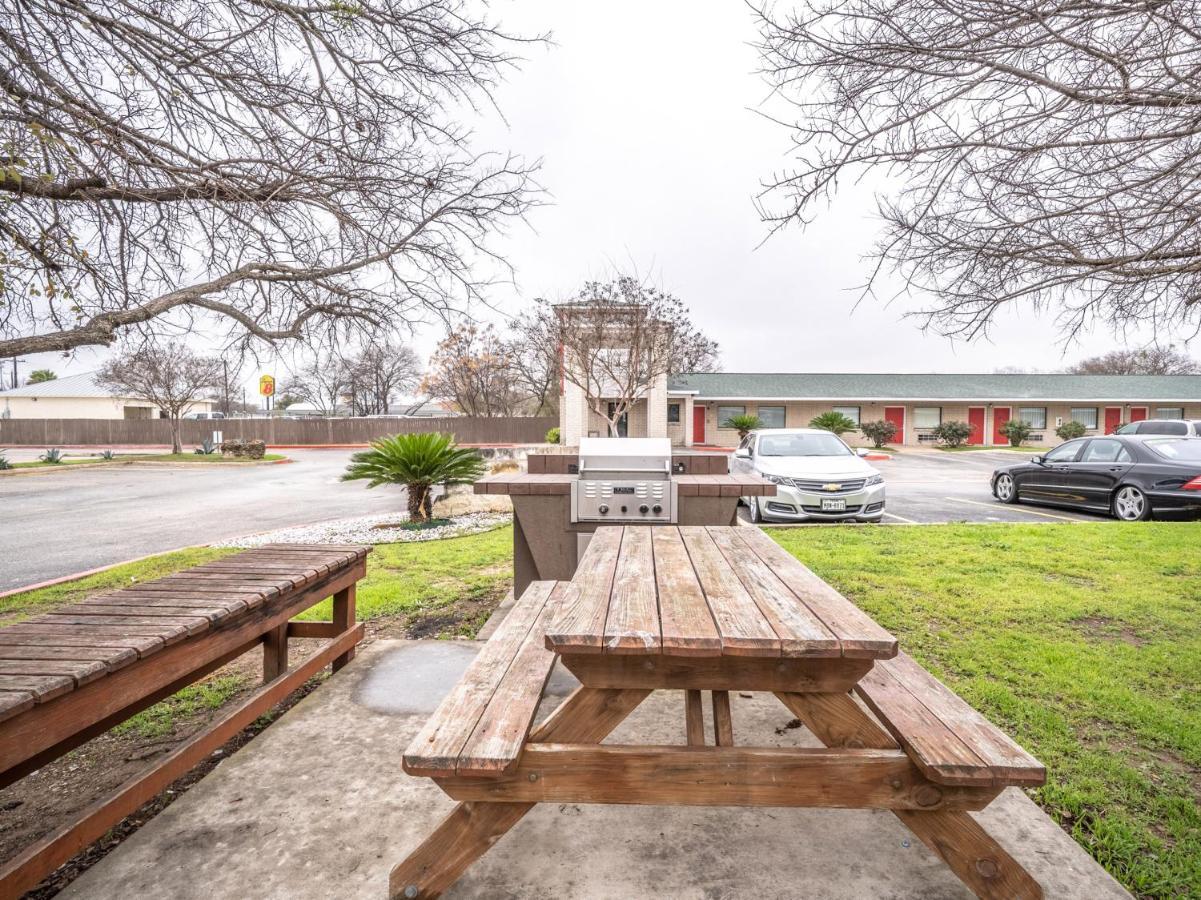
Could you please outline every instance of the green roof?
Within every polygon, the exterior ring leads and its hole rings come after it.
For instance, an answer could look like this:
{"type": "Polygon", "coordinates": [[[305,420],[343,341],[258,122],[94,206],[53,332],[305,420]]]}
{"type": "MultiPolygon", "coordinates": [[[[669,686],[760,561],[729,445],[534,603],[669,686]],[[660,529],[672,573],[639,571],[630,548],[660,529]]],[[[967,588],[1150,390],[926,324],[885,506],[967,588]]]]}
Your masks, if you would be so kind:
{"type": "Polygon", "coordinates": [[[1140,375],[996,374],[800,373],[686,373],[669,378],[670,393],[695,393],[699,399],[808,400],[883,400],[994,401],[1038,400],[1047,401],[1120,401],[1201,403],[1201,375],[1152,376],[1140,375]]]}

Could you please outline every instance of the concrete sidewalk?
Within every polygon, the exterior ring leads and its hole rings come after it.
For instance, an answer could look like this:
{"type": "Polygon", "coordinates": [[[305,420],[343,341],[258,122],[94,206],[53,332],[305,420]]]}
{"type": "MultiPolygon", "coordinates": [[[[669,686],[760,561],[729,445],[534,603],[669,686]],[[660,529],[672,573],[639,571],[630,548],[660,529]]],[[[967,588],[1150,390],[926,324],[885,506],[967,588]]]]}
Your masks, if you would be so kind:
{"type": "MultiPolygon", "coordinates": [[[[70,886],[63,898],[171,897],[177,900],[225,898],[386,898],[389,872],[454,806],[430,780],[408,777],[399,768],[402,750],[477,651],[474,643],[381,641],[362,649],[358,658],[70,886]]],[[[839,810],[615,807],[564,804],[538,806],[473,867],[446,896],[464,898],[837,898],[970,898],[970,892],[888,812],[839,810]]],[[[1011,788],[978,817],[1042,884],[1048,898],[1126,898],[1127,893],[1023,794],[1011,788]]],[[[784,727],[792,717],[772,696],[734,696],[734,730],[739,743],[767,746],[814,745],[807,731],[784,727]]],[[[681,692],[654,693],[614,734],[612,741],[684,743],[681,692]]],[[[543,714],[576,686],[568,674],[555,672],[543,714]]]]}

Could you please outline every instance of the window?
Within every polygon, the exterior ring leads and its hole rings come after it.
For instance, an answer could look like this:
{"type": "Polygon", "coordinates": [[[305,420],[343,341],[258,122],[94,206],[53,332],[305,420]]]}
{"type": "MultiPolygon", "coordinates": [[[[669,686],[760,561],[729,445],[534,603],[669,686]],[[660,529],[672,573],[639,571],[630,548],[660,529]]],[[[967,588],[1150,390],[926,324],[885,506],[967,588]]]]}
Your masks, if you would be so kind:
{"type": "Polygon", "coordinates": [[[727,427],[726,422],[733,417],[745,415],[746,409],[745,405],[729,406],[723,406],[719,405],[717,408],[717,423],[718,427],[727,427]]]}
{"type": "Polygon", "coordinates": [[[1078,422],[1089,429],[1096,429],[1098,426],[1098,412],[1097,408],[1071,408],[1070,415],[1071,420],[1078,422]]]}
{"type": "Polygon", "coordinates": [[[1098,439],[1090,442],[1081,461],[1088,463],[1095,463],[1132,462],[1132,458],[1120,441],[1109,439],[1098,439]]]}
{"type": "Polygon", "coordinates": [[[1033,429],[1042,429],[1046,428],[1046,408],[1019,408],[1017,418],[1027,424],[1033,429]]]}
{"type": "Polygon", "coordinates": [[[914,427],[918,429],[930,429],[938,427],[941,423],[941,407],[916,407],[914,410],[914,427]]]}
{"type": "Polygon", "coordinates": [[[856,406],[848,407],[834,407],[832,411],[843,415],[850,419],[858,426],[860,423],[860,407],[856,406]]]}
{"type": "Polygon", "coordinates": [[[1187,424],[1183,422],[1171,421],[1142,421],[1137,424],[1136,434],[1170,435],[1187,436],[1189,430],[1187,424]]]}
{"type": "Polygon", "coordinates": [[[852,455],[852,451],[842,440],[833,434],[823,432],[816,434],[791,434],[773,435],[769,434],[760,436],[757,447],[757,455],[769,457],[815,457],[852,455]]]}
{"type": "Polygon", "coordinates": [[[785,406],[758,406],[757,415],[760,420],[762,428],[785,428],[786,412],[785,406]]]}
{"type": "Polygon", "coordinates": [[[1182,407],[1162,407],[1156,409],[1156,413],[1155,418],[1164,419],[1182,419],[1184,416],[1184,411],[1182,407]]]}
{"type": "Polygon", "coordinates": [[[680,424],[681,408],[681,403],[669,403],[667,411],[667,420],[669,424],[680,424]]]}
{"type": "Polygon", "coordinates": [[[1201,462],[1201,442],[1192,439],[1178,440],[1168,438],[1151,440],[1146,441],[1144,445],[1163,458],[1191,462],[1201,462]]]}
{"type": "Polygon", "coordinates": [[[1061,463],[1075,461],[1076,456],[1078,455],[1084,443],[1083,441],[1078,440],[1065,443],[1055,448],[1044,455],[1044,460],[1048,462],[1054,462],[1061,463]]]}

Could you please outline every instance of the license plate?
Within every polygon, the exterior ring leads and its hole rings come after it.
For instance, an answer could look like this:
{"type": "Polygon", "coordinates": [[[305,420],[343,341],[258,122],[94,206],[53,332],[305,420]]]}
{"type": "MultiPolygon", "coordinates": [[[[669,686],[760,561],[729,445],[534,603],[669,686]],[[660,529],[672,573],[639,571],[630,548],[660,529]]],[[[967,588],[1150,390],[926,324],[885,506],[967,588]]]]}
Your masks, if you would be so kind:
{"type": "Polygon", "coordinates": [[[827,499],[823,498],[821,501],[821,508],[823,512],[841,512],[846,510],[846,499],[827,499]]]}

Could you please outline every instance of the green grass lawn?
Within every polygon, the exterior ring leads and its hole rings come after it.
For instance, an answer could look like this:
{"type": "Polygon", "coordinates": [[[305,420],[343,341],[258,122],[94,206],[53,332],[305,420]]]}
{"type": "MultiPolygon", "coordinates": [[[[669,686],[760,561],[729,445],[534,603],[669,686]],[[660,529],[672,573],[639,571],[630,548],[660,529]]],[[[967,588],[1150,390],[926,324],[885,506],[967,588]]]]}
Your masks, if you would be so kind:
{"type": "Polygon", "coordinates": [[[1201,523],[1090,523],[1067,526],[1001,524],[880,528],[793,529],[770,532],[775,539],[897,635],[902,647],[1018,740],[1048,767],[1048,784],[1034,794],[1044,808],[1133,893],[1154,898],[1201,897],[1201,523]]]}

